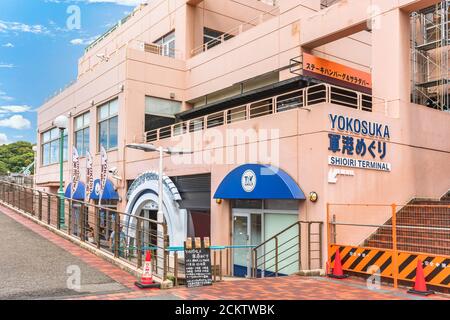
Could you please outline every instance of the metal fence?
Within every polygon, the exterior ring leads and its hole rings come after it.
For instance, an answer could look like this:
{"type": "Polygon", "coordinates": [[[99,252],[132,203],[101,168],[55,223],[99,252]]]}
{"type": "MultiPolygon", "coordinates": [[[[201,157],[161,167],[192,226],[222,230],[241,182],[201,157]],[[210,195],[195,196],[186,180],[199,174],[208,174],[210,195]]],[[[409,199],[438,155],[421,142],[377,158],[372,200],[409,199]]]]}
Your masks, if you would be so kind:
{"type": "Polygon", "coordinates": [[[441,288],[450,288],[450,204],[443,202],[424,201],[420,204],[414,203],[403,205],[372,205],[328,204],[327,209],[328,261],[331,267],[334,265],[335,253],[339,250],[344,270],[351,272],[366,274],[372,274],[376,269],[381,276],[392,280],[396,287],[399,282],[407,284],[415,280],[415,272],[419,259],[423,264],[426,281],[429,285],[441,288]]]}
{"type": "Polygon", "coordinates": [[[63,202],[58,195],[48,193],[6,181],[0,181],[0,201],[22,211],[26,214],[75,238],[86,244],[98,249],[114,258],[125,261],[138,268],[142,267],[146,251],[151,251],[153,257],[153,271],[156,276],[163,280],[167,279],[169,260],[167,224],[138,216],[134,216],[103,206],[102,207],[89,203],[65,198],[63,202]]]}
{"type": "Polygon", "coordinates": [[[256,278],[265,277],[275,277],[293,274],[300,271],[322,268],[322,233],[323,223],[315,221],[299,221],[286,228],[252,249],[252,277],[256,278]],[[307,247],[306,264],[302,259],[302,247],[307,247]]]}
{"type": "Polygon", "coordinates": [[[144,142],[151,142],[184,134],[207,129],[223,125],[235,123],[282,112],[298,108],[306,107],[322,103],[331,103],[359,110],[371,112],[374,101],[380,102],[382,101],[366,94],[352,90],[328,84],[323,83],[279,95],[253,102],[229,109],[193,119],[177,123],[149,131],[144,134],[144,142]]]}
{"type": "MultiPolygon", "coordinates": [[[[153,274],[162,280],[172,280],[175,285],[184,284],[185,277],[184,270],[184,247],[170,247],[168,233],[166,224],[142,217],[120,212],[112,208],[66,198],[62,203],[59,195],[45,192],[7,181],[0,180],[0,202],[13,207],[49,226],[54,228],[114,258],[128,263],[141,270],[147,250],[152,253],[152,264],[153,274]]],[[[212,246],[212,272],[213,282],[222,281],[225,276],[232,276],[232,255],[235,250],[252,250],[236,246],[212,246]]]]}

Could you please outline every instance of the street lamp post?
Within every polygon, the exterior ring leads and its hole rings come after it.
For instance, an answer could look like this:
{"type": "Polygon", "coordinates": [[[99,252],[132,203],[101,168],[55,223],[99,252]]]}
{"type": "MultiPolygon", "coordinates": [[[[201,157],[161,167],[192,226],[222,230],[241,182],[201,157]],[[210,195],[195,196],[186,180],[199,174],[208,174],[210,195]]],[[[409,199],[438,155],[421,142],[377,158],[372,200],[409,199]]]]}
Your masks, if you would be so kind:
{"type": "Polygon", "coordinates": [[[37,150],[38,150],[36,145],[35,144],[32,148],[34,161],[33,172],[33,189],[36,185],[36,177],[37,173],[36,173],[38,165],[37,164],[37,150]]]}
{"type": "Polygon", "coordinates": [[[59,156],[60,171],[58,195],[60,200],[59,213],[59,228],[63,228],[65,224],[65,212],[64,181],[63,173],[64,153],[64,132],[66,128],[67,130],[68,124],[68,118],[63,115],[56,117],[52,124],[57,127],[60,131],[59,156]]]}
{"type": "MultiPolygon", "coordinates": [[[[178,155],[187,154],[192,154],[192,151],[188,151],[178,150],[171,148],[156,147],[156,146],[149,144],[130,144],[125,147],[129,148],[139,150],[146,152],[159,152],[159,159],[158,182],[158,203],[157,220],[159,224],[164,222],[163,203],[163,157],[164,153],[169,155],[173,155],[178,154],[178,155]]],[[[157,230],[158,234],[163,234],[162,225],[158,224],[157,230]]],[[[157,246],[161,248],[164,246],[159,244],[157,246]]]]}

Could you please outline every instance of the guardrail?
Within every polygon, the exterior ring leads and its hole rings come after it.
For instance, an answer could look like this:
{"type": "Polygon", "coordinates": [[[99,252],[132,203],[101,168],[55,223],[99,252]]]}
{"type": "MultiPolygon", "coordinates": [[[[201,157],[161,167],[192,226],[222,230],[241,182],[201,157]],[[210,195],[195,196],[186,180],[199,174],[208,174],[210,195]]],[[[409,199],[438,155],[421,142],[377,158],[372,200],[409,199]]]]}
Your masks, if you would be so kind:
{"type": "Polygon", "coordinates": [[[0,203],[9,205],[29,216],[70,236],[114,258],[122,260],[138,268],[142,268],[145,251],[150,250],[155,258],[153,260],[153,273],[162,280],[167,280],[167,260],[169,256],[167,250],[169,242],[166,224],[142,217],[120,212],[110,207],[100,206],[85,202],[66,198],[62,200],[59,195],[53,194],[5,181],[0,181],[0,203]],[[63,201],[64,212],[62,213],[62,202],[63,201]]]}
{"type": "Polygon", "coordinates": [[[318,261],[314,265],[315,269],[321,269],[323,264],[322,246],[323,222],[317,221],[298,221],[252,249],[252,278],[267,277],[277,277],[281,275],[287,275],[304,270],[301,257],[302,253],[302,244],[305,244],[307,248],[307,269],[311,270],[313,267],[313,262],[318,261]],[[302,227],[307,230],[302,231],[302,227]],[[306,237],[303,236],[306,232],[306,237]]]}
{"type": "MultiPolygon", "coordinates": [[[[257,246],[251,245],[232,245],[230,246],[210,246],[212,253],[211,261],[212,269],[212,278],[213,282],[222,282],[224,277],[233,277],[232,257],[234,250],[247,250],[250,257],[251,253],[251,250],[257,246]]],[[[172,258],[167,260],[171,264],[167,266],[168,273],[174,284],[174,286],[178,286],[180,284],[180,280],[184,278],[184,273],[180,272],[180,269],[184,262],[184,261],[180,254],[184,252],[184,247],[170,247],[166,250],[172,254],[172,258]]],[[[247,267],[251,267],[251,263],[249,258],[247,267]]]]}
{"type": "Polygon", "coordinates": [[[251,29],[256,26],[274,17],[278,16],[279,9],[278,6],[278,2],[275,0],[272,1],[269,0],[265,1],[260,1],[275,7],[275,8],[267,12],[262,13],[250,20],[240,24],[225,32],[219,37],[213,39],[191,50],[191,55],[195,56],[201,53],[209,50],[218,45],[223,43],[228,40],[246,31],[251,29]]]}
{"type": "Polygon", "coordinates": [[[371,275],[376,271],[380,277],[393,282],[395,288],[400,284],[410,285],[415,279],[415,271],[419,259],[424,265],[424,272],[427,284],[438,290],[443,289],[450,289],[450,228],[450,203],[444,200],[440,203],[436,201],[422,200],[422,204],[418,204],[413,201],[407,205],[357,204],[327,204],[327,238],[328,258],[329,268],[333,267],[335,252],[339,249],[343,270],[353,273],[365,275],[371,275]]]}
{"type": "Polygon", "coordinates": [[[321,103],[330,103],[364,111],[372,112],[373,100],[373,96],[356,91],[328,84],[323,83],[275,96],[204,116],[145,132],[144,137],[144,142],[151,142],[173,137],[201,130],[252,119],[259,117],[278,113],[297,108],[307,107],[321,103]]]}

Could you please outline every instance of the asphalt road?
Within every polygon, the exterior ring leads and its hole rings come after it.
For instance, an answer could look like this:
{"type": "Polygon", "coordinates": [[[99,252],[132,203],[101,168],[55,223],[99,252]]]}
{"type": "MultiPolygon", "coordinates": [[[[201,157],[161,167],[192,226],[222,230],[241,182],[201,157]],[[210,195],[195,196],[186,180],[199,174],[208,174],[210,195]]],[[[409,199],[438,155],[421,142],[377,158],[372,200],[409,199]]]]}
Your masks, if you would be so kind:
{"type": "Polygon", "coordinates": [[[65,251],[34,232],[26,228],[0,212],[0,300],[23,299],[59,299],[94,294],[113,293],[126,291],[127,289],[104,274],[88,265],[78,258],[65,251]],[[79,272],[80,286],[74,287],[78,283],[75,276],[79,272]]]}

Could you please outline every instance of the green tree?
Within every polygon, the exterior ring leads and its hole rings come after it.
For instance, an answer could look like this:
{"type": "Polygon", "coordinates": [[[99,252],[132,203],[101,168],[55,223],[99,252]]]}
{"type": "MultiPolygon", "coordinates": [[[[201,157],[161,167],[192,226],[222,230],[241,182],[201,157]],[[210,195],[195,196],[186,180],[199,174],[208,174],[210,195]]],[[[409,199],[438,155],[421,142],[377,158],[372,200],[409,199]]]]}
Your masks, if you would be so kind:
{"type": "Polygon", "coordinates": [[[26,167],[31,164],[34,160],[33,144],[24,141],[21,141],[5,145],[0,146],[0,174],[6,174],[8,171],[12,173],[18,173],[22,171],[26,167]]]}

